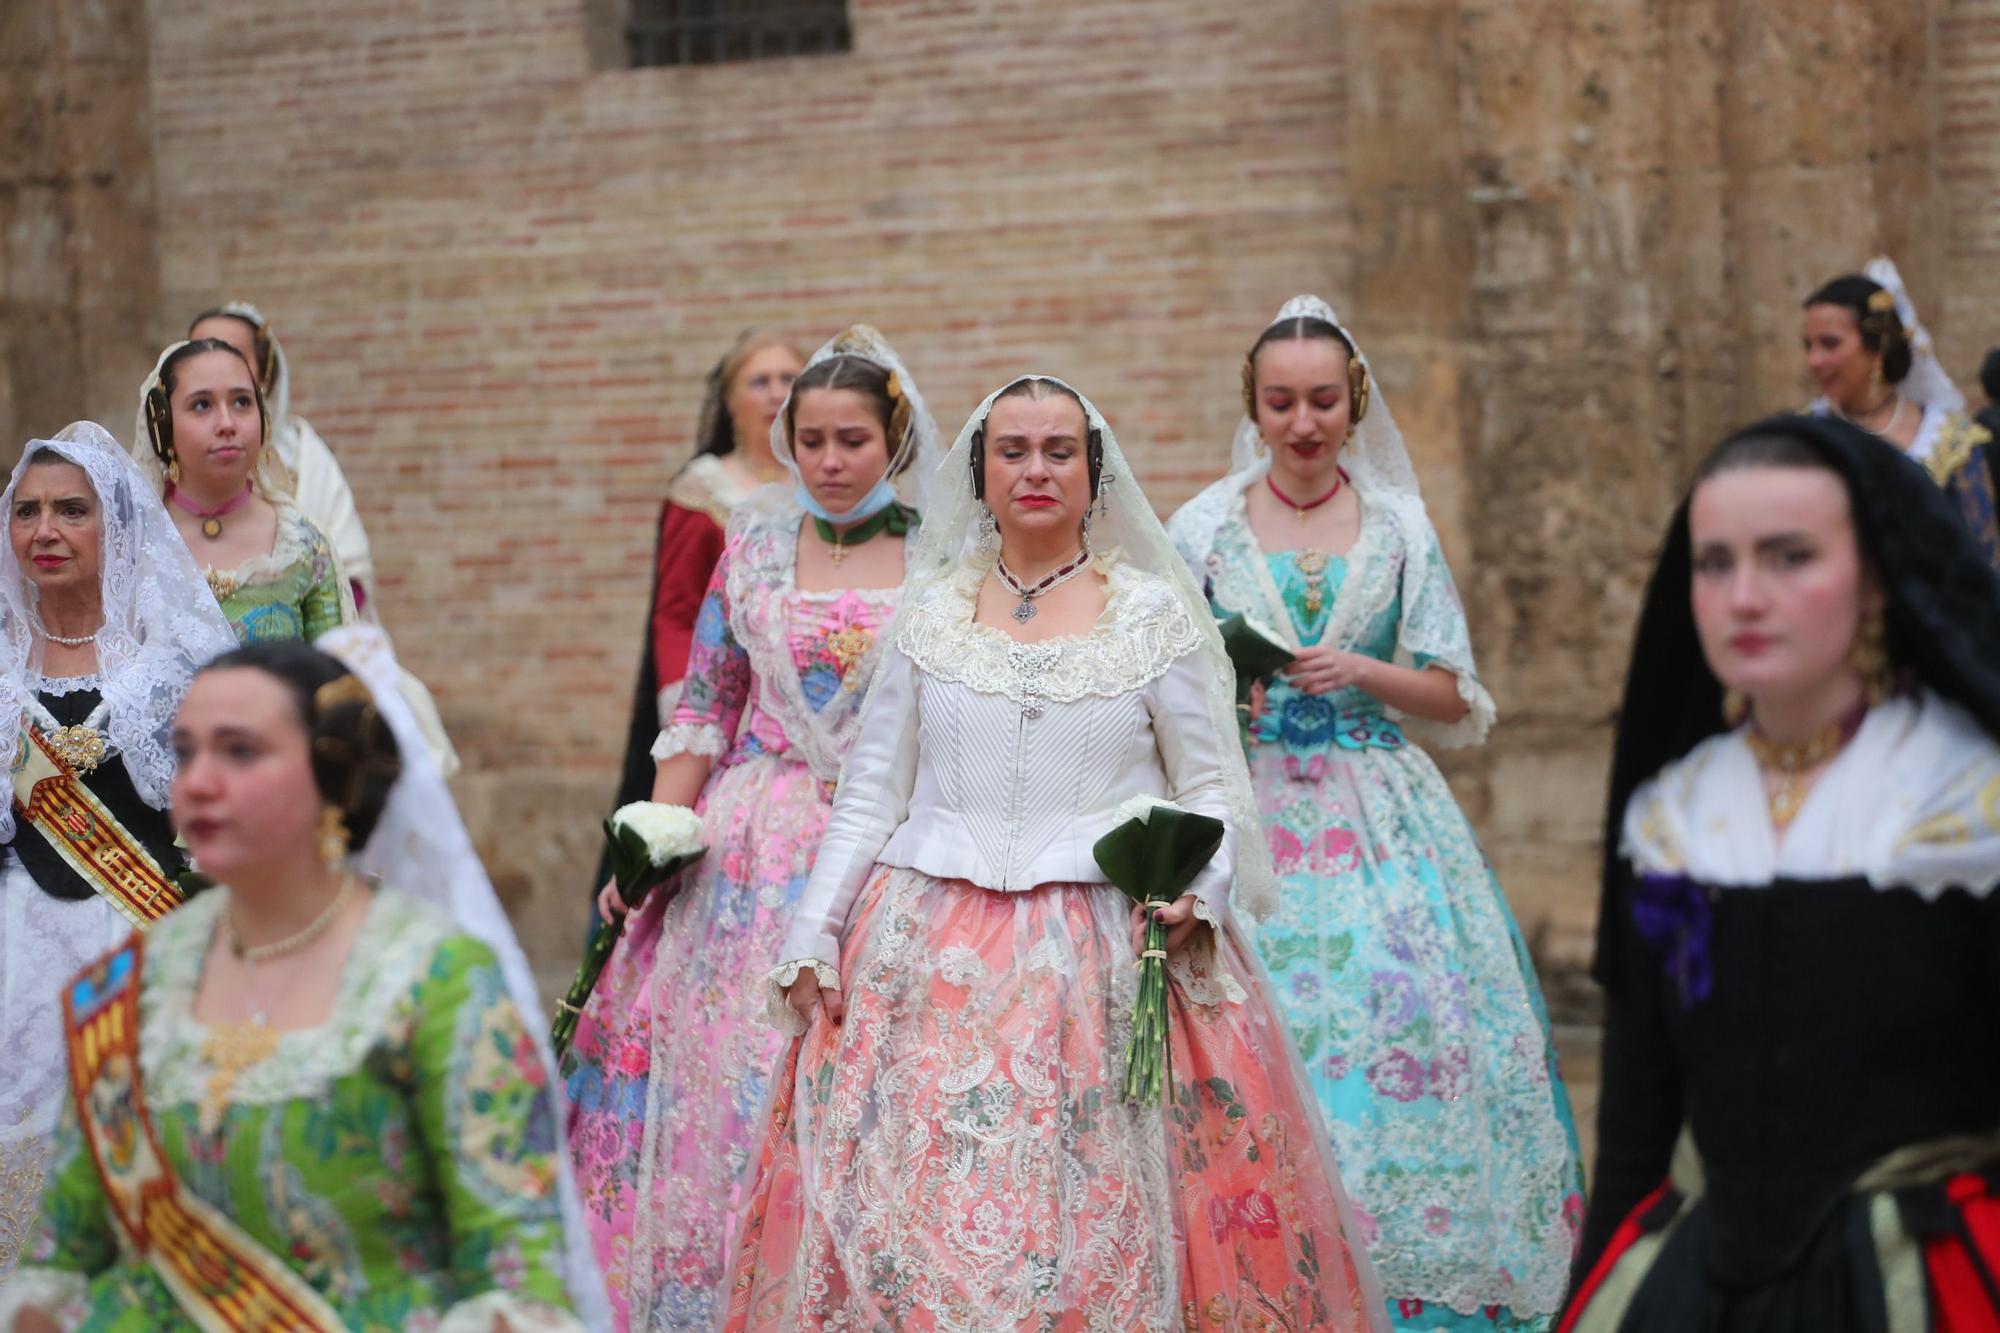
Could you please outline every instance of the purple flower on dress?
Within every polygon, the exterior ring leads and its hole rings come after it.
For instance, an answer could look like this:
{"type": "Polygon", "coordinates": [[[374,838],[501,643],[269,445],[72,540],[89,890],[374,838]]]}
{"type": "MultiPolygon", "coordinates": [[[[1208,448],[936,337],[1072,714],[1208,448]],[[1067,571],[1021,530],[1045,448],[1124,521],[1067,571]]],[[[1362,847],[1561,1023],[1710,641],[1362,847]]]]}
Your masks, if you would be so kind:
{"type": "Polygon", "coordinates": [[[1389,1030],[1400,1030],[1416,1018],[1421,1008],[1421,1002],[1414,980],[1406,973],[1382,970],[1371,974],[1370,1011],[1379,1026],[1389,1030]]]}
{"type": "Polygon", "coordinates": [[[1304,1003],[1312,1003],[1319,998],[1321,991],[1320,978],[1316,972],[1304,970],[1291,975],[1291,990],[1295,999],[1304,1003]]]}
{"type": "Polygon", "coordinates": [[[1410,1052],[1397,1048],[1368,1068],[1368,1081],[1378,1094],[1400,1102],[1413,1102],[1423,1095],[1425,1078],[1421,1063],[1410,1052]]]}
{"type": "Polygon", "coordinates": [[[1635,883],[1631,899],[1632,918],[1642,938],[1661,951],[1665,974],[1676,983],[1683,1009],[1690,1008],[1712,994],[1714,978],[1710,948],[1713,930],[1713,916],[1706,890],[1686,876],[1642,875],[1635,883]]]}

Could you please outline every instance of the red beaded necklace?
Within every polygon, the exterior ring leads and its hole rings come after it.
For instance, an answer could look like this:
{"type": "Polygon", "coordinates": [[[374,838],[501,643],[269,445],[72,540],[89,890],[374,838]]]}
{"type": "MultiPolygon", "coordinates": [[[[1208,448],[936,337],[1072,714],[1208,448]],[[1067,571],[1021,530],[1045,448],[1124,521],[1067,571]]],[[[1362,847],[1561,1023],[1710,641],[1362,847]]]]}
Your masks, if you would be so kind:
{"type": "Polygon", "coordinates": [[[1304,504],[1297,503],[1282,491],[1267,472],[1265,479],[1267,486],[1273,495],[1293,509],[1297,521],[1302,524],[1308,511],[1321,507],[1336,497],[1347,483],[1349,479],[1344,469],[1338,469],[1336,481],[1331,489],[1320,497],[1304,504]]]}

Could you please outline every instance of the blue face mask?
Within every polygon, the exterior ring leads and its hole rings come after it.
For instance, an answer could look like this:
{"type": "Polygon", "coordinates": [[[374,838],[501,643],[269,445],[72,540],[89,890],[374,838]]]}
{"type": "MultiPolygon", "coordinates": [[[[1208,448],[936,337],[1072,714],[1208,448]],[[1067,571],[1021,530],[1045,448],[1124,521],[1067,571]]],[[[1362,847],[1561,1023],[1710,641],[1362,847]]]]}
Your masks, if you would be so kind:
{"type": "Polygon", "coordinates": [[[898,498],[892,479],[885,474],[859,503],[846,513],[836,513],[828,510],[815,499],[803,482],[796,487],[796,494],[800,504],[811,515],[831,524],[844,525],[865,521],[884,510],[898,498]]]}

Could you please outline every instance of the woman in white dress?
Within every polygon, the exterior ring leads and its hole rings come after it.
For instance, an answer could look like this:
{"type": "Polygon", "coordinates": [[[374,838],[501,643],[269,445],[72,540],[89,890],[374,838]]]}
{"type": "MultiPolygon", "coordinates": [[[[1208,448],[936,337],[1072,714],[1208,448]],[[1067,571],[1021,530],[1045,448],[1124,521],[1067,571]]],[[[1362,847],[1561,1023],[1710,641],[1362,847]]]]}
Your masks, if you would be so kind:
{"type": "Polygon", "coordinates": [[[12,1269],[36,1212],[55,1121],[66,1091],[59,994],[76,969],[179,904],[182,891],[173,878],[186,868],[165,812],[174,765],[168,738],[175,711],[195,669],[237,640],[156,496],[110,433],[87,421],[26,445],[4,496],[10,539],[0,551],[0,720],[14,764],[12,797],[0,811],[5,872],[0,874],[0,1145],[0,1283],[12,1269]]]}
{"type": "Polygon", "coordinates": [[[1232,925],[1233,903],[1259,915],[1273,904],[1273,879],[1234,726],[1231,674],[1213,621],[1096,410],[1060,380],[1025,376],[983,402],[938,470],[909,578],[806,891],[772,980],[777,1010],[804,1030],[782,1070],[762,1143],[726,1329],[958,1329],[1379,1328],[1384,1320],[1365,1257],[1350,1240],[1336,1168],[1262,971],[1232,925]],[[1140,797],[1163,798],[1226,823],[1220,850],[1158,919],[1167,927],[1172,1104],[1129,1104],[1120,1095],[1137,987],[1134,936],[1144,921],[1096,864],[1092,847],[1140,797]]]}

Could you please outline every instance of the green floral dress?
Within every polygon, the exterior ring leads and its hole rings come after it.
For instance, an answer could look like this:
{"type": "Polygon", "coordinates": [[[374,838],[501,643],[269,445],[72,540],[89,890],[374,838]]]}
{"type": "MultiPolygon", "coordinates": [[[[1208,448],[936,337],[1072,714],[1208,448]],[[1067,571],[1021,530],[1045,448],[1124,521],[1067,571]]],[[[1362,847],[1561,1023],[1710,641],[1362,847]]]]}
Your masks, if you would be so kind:
{"type": "MultiPolygon", "coordinates": [[[[212,1134],[202,1122],[214,1070],[203,1049],[208,1032],[191,1014],[202,962],[227,894],[204,894],[154,928],[147,941],[141,997],[141,1069],[150,1117],[180,1185],[214,1205],[311,1283],[356,1333],[486,1331],[503,1315],[514,1330],[575,1329],[562,1276],[563,1232],[556,1192],[559,1135],[544,1070],[492,952],[431,909],[393,892],[378,892],[353,946],[328,1023],[283,1035],[273,1057],[244,1071],[231,1087],[212,1134]]],[[[71,1116],[65,1115],[40,1224],[12,1281],[0,1287],[0,1330],[26,1305],[54,1312],[62,1326],[97,1333],[163,1333],[194,1328],[149,1264],[128,1252],[108,1216],[98,1176],[71,1116]]]]}
{"type": "Polygon", "coordinates": [[[224,613],[242,641],[290,640],[307,642],[355,617],[351,594],[339,571],[330,541],[292,505],[279,504],[277,537],[272,552],[229,572],[208,568],[205,575],[224,613]]]}

